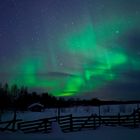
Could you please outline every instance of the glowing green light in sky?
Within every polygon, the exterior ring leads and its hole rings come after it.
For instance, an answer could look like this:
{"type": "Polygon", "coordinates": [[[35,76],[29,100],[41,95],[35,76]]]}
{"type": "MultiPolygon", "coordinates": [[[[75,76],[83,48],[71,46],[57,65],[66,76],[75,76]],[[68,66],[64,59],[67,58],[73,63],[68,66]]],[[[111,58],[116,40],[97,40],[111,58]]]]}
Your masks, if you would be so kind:
{"type": "MultiPolygon", "coordinates": [[[[65,86],[64,91],[76,91],[77,93],[83,90],[85,86],[87,89],[87,85],[88,83],[88,88],[92,90],[92,91],[97,88],[101,86],[102,86],[102,84],[106,82],[114,79],[115,77],[114,78],[115,73],[112,69],[119,66],[123,64],[127,61],[127,57],[125,54],[125,53],[118,51],[112,51],[112,50],[108,48],[104,48],[104,46],[98,46],[96,43],[96,35],[94,31],[93,27],[90,23],[89,25],[85,26],[76,32],[77,31],[74,31],[68,34],[61,43],[64,44],[64,49],[70,53],[75,53],[75,57],[77,55],[79,55],[85,59],[89,59],[92,63],[93,64],[85,64],[82,66],[82,72],[79,73],[79,78],[69,78],[65,86]],[[98,80],[98,77],[102,77],[102,81],[100,78],[98,80]]],[[[74,93],[61,93],[65,96],[67,95],[71,95],[74,93]]],[[[61,94],[60,92],[59,95],[61,95],[61,94]]]]}
{"type": "Polygon", "coordinates": [[[129,84],[126,84],[126,90],[125,95],[128,90],[128,85],[132,82],[132,90],[134,87],[137,92],[140,88],[135,88],[135,83],[139,83],[139,78],[137,76],[140,72],[140,52],[139,48],[140,42],[140,33],[139,2],[140,0],[135,0],[132,2],[129,0],[114,0],[110,1],[102,0],[60,0],[63,2],[57,2],[46,0],[43,4],[37,1],[32,4],[25,1],[21,2],[17,0],[16,9],[8,7],[11,6],[3,3],[2,13],[0,26],[4,29],[0,33],[0,79],[2,83],[5,81],[10,84],[16,84],[19,86],[26,86],[32,91],[34,90],[38,92],[47,92],[56,96],[69,96],[80,95],[88,93],[97,93],[102,94],[107,91],[101,89],[103,88],[116,91],[114,87],[122,87],[121,91],[124,91],[122,82],[129,80],[129,84]],[[18,12],[16,20],[12,20],[13,16],[18,12]],[[21,5],[23,10],[24,12],[21,11],[21,5]]]}
{"type": "Polygon", "coordinates": [[[65,36],[64,42],[61,43],[65,45],[64,48],[64,50],[66,46],[66,49],[70,51],[72,53],[83,53],[81,54],[86,55],[88,56],[91,52],[92,54],[95,52],[92,52],[94,48],[95,51],[96,44],[96,40],[93,26],[91,25],[87,25],[89,26],[86,26],[80,30],[76,31],[74,31],[71,33],[66,37],[65,36]]]}
{"type": "MultiPolygon", "coordinates": [[[[115,72],[113,72],[113,68],[118,67],[123,64],[127,61],[127,56],[122,52],[118,51],[114,51],[108,48],[104,48],[104,46],[98,46],[96,42],[96,34],[95,34],[93,26],[90,24],[85,26],[77,31],[76,30],[71,32],[72,33],[67,34],[61,42],[61,46],[63,46],[63,50],[67,52],[68,50],[69,54],[75,54],[75,58],[79,54],[81,59],[85,61],[76,67],[79,67],[80,71],[79,70],[76,77],[68,77],[50,78],[47,74],[43,76],[39,76],[40,72],[40,69],[42,69],[44,64],[44,62],[40,59],[26,58],[20,66],[21,72],[25,75],[21,77],[22,82],[21,83],[31,87],[45,88],[54,95],[57,96],[71,96],[87,90],[93,91],[109,81],[114,80],[114,78],[115,72]]],[[[76,62],[71,62],[71,58],[69,58],[68,63],[74,64],[76,62]]],[[[47,73],[47,68],[46,71],[47,73]]]]}

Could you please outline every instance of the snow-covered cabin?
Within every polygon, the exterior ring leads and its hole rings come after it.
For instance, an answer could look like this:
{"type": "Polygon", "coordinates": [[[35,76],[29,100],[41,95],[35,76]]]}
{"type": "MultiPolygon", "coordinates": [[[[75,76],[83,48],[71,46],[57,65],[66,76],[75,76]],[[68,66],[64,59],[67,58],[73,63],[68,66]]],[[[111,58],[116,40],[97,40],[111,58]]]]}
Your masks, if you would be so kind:
{"type": "Polygon", "coordinates": [[[38,103],[35,103],[31,104],[29,107],[28,105],[28,110],[35,112],[40,112],[44,111],[44,106],[42,104],[38,103]]]}

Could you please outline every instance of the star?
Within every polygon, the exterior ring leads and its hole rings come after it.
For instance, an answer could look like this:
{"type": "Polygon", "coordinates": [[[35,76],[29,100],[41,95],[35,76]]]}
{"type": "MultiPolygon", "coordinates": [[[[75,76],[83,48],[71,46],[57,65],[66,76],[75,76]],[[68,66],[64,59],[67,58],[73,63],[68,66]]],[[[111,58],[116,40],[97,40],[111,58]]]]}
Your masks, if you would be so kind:
{"type": "Polygon", "coordinates": [[[58,65],[63,66],[64,64],[62,62],[58,65]]]}
{"type": "Polygon", "coordinates": [[[116,30],[115,33],[118,34],[121,32],[118,30],[116,30]]]}
{"type": "Polygon", "coordinates": [[[74,22],[72,20],[71,24],[74,25],[74,22]]]}

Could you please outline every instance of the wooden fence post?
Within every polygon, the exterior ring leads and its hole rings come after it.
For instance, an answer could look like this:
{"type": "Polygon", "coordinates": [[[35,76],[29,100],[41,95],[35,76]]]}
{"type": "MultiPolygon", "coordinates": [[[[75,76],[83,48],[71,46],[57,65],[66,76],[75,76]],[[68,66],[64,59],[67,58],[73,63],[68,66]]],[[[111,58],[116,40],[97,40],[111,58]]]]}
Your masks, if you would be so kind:
{"type": "Polygon", "coordinates": [[[21,129],[20,124],[19,122],[17,125],[17,129],[20,130],[21,129]]]}
{"type": "Polygon", "coordinates": [[[134,108],[133,115],[134,127],[135,129],[136,125],[136,112],[134,108]]]}
{"type": "Polygon", "coordinates": [[[99,116],[99,126],[101,126],[101,116],[99,116]]]}
{"type": "Polygon", "coordinates": [[[44,124],[45,132],[46,134],[48,129],[47,128],[47,124],[48,120],[44,120],[44,124]]]}
{"type": "Polygon", "coordinates": [[[14,111],[13,123],[12,121],[13,125],[12,126],[12,131],[15,131],[16,119],[16,108],[14,111]]]}
{"type": "Polygon", "coordinates": [[[137,103],[137,111],[139,108],[139,103],[137,103]]]}
{"type": "Polygon", "coordinates": [[[0,109],[0,120],[1,122],[2,114],[2,109],[0,109]]]}
{"type": "Polygon", "coordinates": [[[94,114],[93,119],[94,123],[94,127],[92,128],[96,129],[96,114],[94,114]]]}
{"type": "Polygon", "coordinates": [[[71,113],[70,116],[70,131],[73,131],[73,118],[71,113]]]}
{"type": "Polygon", "coordinates": [[[58,107],[57,112],[57,120],[59,124],[60,118],[60,107],[58,107]]]}
{"type": "Polygon", "coordinates": [[[139,122],[140,124],[140,112],[138,112],[139,122]]]}
{"type": "Polygon", "coordinates": [[[118,125],[120,126],[121,125],[120,118],[120,113],[118,113],[118,125]]]}
{"type": "Polygon", "coordinates": [[[99,110],[98,114],[99,112],[99,117],[101,114],[101,109],[99,104],[98,108],[99,110]]]}

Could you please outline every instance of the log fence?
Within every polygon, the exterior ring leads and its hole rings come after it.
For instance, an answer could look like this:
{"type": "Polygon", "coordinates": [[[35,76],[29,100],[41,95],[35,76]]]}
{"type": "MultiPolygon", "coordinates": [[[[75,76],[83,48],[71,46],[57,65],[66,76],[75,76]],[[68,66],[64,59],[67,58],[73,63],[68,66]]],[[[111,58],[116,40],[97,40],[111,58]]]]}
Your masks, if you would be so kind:
{"type": "Polygon", "coordinates": [[[70,115],[55,117],[41,119],[29,121],[16,120],[16,119],[10,121],[0,122],[0,131],[6,131],[4,130],[14,131],[19,130],[24,132],[25,133],[51,133],[52,131],[52,122],[57,122],[63,132],[67,132],[80,131],[90,129],[96,129],[100,127],[101,126],[120,126],[132,128],[136,128],[140,126],[140,108],[136,109],[138,110],[134,110],[132,114],[128,115],[120,115],[120,114],[112,116],[111,115],[105,116],[93,114],[89,116],[80,116],[76,117],[71,114],[70,115]]]}

